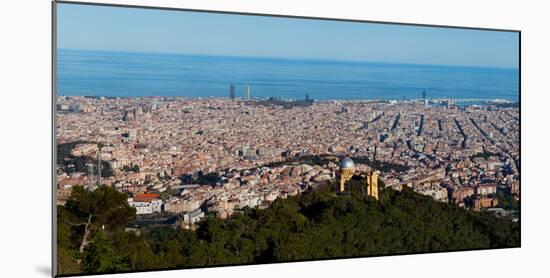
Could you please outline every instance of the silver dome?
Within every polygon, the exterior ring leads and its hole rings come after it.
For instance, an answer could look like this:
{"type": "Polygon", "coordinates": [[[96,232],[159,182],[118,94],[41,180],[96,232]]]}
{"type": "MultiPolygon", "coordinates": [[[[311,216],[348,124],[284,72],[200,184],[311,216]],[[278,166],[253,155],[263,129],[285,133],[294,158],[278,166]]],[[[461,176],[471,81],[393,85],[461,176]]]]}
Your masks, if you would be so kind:
{"type": "Polygon", "coordinates": [[[354,168],[355,165],[352,159],[348,157],[346,157],[340,161],[340,169],[345,169],[354,168]]]}

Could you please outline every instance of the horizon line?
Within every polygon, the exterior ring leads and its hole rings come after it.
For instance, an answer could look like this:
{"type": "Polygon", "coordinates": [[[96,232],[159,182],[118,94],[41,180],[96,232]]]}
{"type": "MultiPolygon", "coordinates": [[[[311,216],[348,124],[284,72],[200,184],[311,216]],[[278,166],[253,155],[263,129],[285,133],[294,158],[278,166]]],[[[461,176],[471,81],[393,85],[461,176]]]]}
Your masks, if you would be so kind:
{"type": "Polygon", "coordinates": [[[353,63],[360,64],[383,64],[394,65],[417,66],[448,67],[471,68],[499,69],[504,70],[519,70],[519,64],[517,67],[511,66],[501,66],[479,65],[448,64],[440,64],[404,62],[373,61],[371,60],[352,60],[342,59],[320,58],[308,58],[306,57],[302,58],[294,57],[272,56],[249,56],[241,55],[219,54],[191,53],[167,51],[166,52],[135,50],[125,50],[103,49],[66,48],[57,48],[56,51],[76,51],[99,52],[124,53],[142,54],[165,55],[197,56],[203,56],[235,58],[263,59],[282,60],[312,61],[327,62],[353,63]]]}

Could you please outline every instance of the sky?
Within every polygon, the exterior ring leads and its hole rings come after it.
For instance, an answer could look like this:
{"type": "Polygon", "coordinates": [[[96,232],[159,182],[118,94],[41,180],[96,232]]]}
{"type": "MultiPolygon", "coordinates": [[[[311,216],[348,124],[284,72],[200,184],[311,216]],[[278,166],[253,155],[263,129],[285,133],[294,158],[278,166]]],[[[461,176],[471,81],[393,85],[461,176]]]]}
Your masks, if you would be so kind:
{"type": "Polygon", "coordinates": [[[519,35],[515,32],[509,32],[386,24],[303,19],[179,11],[68,4],[57,4],[57,48],[62,49],[78,49],[116,51],[241,56],[357,61],[464,66],[519,68],[519,35]]]}

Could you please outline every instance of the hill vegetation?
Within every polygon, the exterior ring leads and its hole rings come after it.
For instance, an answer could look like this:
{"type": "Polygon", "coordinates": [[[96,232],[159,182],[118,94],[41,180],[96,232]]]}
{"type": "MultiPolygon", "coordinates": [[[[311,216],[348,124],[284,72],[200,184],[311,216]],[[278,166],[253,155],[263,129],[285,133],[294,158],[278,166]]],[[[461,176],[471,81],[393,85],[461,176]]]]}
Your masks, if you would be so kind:
{"type": "Polygon", "coordinates": [[[491,215],[467,210],[435,201],[429,197],[418,194],[406,187],[402,191],[380,189],[380,201],[364,196],[364,189],[359,180],[352,180],[348,194],[335,194],[331,183],[314,191],[306,192],[298,196],[274,201],[269,208],[263,210],[247,208],[227,219],[208,217],[200,223],[195,231],[176,229],[169,226],[143,229],[138,233],[124,231],[122,227],[130,223],[136,213],[123,202],[125,195],[107,187],[100,187],[97,193],[76,189],[66,205],[58,207],[58,267],[60,274],[95,273],[240,264],[247,264],[350,257],[511,247],[518,247],[520,243],[520,224],[491,215]],[[83,227],[74,225],[77,221],[86,222],[92,214],[88,244],[79,252],[85,232],[83,227]],[[97,205],[97,209],[89,211],[97,205]]]}

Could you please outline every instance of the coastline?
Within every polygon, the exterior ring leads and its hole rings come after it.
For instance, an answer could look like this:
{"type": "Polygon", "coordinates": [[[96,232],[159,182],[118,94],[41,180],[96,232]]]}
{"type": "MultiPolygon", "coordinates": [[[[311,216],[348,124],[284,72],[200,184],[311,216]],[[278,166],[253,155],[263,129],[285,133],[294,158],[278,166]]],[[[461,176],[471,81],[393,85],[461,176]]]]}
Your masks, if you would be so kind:
{"type": "MultiPolygon", "coordinates": [[[[476,99],[468,98],[442,98],[424,99],[418,98],[401,100],[403,99],[391,99],[369,98],[365,98],[363,99],[311,99],[312,103],[390,103],[418,103],[427,102],[429,104],[439,104],[450,101],[460,106],[481,106],[490,105],[509,104],[513,105],[518,103],[520,101],[501,98],[480,98],[476,99]]],[[[206,97],[174,96],[156,96],[152,95],[148,96],[105,96],[83,95],[57,95],[57,97],[68,98],[78,98],[78,97],[94,99],[133,99],[137,100],[148,99],[190,100],[196,100],[200,101],[205,100],[230,100],[229,97],[210,96],[206,97]]],[[[237,98],[234,101],[247,102],[271,101],[269,97],[261,98],[256,97],[251,99],[237,98]]],[[[303,99],[275,99],[276,101],[289,103],[296,102],[301,102],[306,101],[303,99]]]]}

